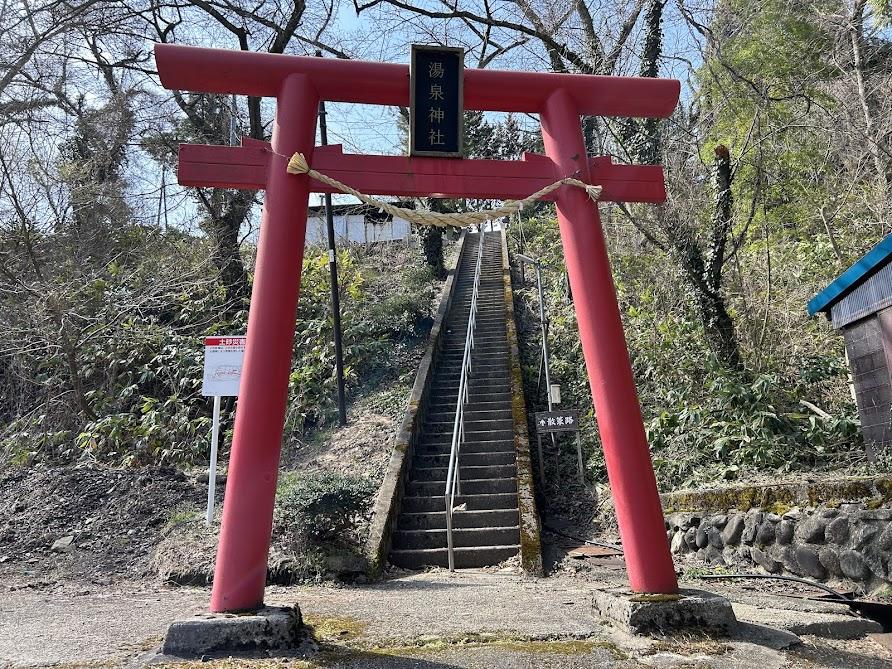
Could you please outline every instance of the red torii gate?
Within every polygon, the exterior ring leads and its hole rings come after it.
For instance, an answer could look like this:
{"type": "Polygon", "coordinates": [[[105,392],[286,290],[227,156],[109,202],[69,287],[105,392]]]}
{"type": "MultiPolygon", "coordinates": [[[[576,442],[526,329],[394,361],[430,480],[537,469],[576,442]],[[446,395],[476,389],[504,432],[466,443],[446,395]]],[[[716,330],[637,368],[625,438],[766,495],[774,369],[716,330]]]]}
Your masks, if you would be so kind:
{"type": "MultiPolygon", "coordinates": [[[[663,167],[614,165],[608,157],[587,158],[579,116],[668,117],[678,102],[680,84],[669,80],[468,69],[464,73],[465,109],[539,113],[546,156],[527,154],[519,161],[352,155],[343,153],[340,146],[314,147],[319,101],[408,106],[410,73],[405,65],[267,54],[156,44],[155,57],[162,84],[169,89],[278,98],[271,144],[245,138],[241,147],[181,145],[178,179],[184,185],[267,190],[262,217],[240,397],[237,411],[211,604],[213,612],[248,610],[261,606],[263,599],[305,234],[309,192],[333,192],[326,184],[286,172],[288,157],[301,151],[314,169],[368,194],[501,199],[520,199],[567,175],[603,187],[602,201],[664,202],[663,167]]],[[[564,186],[554,193],[568,274],[631,585],[636,592],[676,593],[677,582],[664,528],[663,517],[596,204],[580,189],[564,186]]]]}

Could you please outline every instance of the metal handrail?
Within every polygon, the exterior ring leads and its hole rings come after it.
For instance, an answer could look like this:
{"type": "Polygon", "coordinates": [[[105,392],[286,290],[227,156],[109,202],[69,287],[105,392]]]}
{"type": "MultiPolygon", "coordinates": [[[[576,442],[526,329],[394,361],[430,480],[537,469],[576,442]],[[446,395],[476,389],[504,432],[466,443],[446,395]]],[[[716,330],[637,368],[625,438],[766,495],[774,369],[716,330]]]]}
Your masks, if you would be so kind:
{"type": "Polygon", "coordinates": [[[450,572],[455,570],[452,518],[455,496],[461,494],[459,460],[460,448],[465,436],[463,409],[469,398],[468,380],[472,370],[472,357],[476,324],[477,302],[479,291],[485,233],[483,226],[480,226],[478,253],[476,263],[463,358],[458,393],[445,491],[448,564],[450,572]]]}

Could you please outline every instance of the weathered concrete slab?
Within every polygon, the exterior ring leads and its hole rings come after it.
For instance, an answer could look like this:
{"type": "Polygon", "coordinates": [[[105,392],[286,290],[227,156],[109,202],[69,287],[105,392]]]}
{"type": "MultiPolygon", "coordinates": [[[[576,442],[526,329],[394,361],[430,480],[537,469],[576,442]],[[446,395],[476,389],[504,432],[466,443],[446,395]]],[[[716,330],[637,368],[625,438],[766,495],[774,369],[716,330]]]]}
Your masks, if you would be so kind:
{"type": "Polygon", "coordinates": [[[720,632],[731,632],[737,622],[730,601],[722,596],[696,589],[681,589],[678,595],[645,595],[637,594],[624,587],[596,589],[593,597],[595,613],[625,631],[635,634],[661,633],[688,628],[720,632]]]}
{"type": "Polygon", "coordinates": [[[791,611],[787,609],[758,607],[750,604],[735,602],[733,606],[736,616],[741,620],[766,625],[798,635],[813,635],[831,639],[858,639],[869,633],[878,633],[884,631],[879,623],[856,615],[841,607],[836,612],[811,611],[803,610],[791,611]]]}
{"type": "Polygon", "coordinates": [[[283,650],[299,646],[302,621],[300,608],[294,607],[265,607],[251,614],[201,614],[189,619],[172,622],[167,632],[161,650],[163,654],[186,658],[229,652],[246,652],[270,649],[283,650]]]}

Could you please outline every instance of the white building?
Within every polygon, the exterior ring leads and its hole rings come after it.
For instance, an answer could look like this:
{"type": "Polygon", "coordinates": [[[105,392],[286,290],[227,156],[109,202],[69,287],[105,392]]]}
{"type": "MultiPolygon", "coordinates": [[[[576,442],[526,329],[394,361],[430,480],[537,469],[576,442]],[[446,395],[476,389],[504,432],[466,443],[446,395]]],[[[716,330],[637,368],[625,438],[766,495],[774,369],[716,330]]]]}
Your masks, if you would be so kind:
{"type": "MultiPolygon", "coordinates": [[[[332,205],[333,220],[336,244],[340,246],[345,243],[367,245],[382,242],[407,240],[411,235],[411,224],[402,218],[393,218],[389,215],[365,204],[332,205]]],[[[311,206],[308,210],[306,237],[306,245],[327,245],[327,227],[324,206],[311,206]]]]}

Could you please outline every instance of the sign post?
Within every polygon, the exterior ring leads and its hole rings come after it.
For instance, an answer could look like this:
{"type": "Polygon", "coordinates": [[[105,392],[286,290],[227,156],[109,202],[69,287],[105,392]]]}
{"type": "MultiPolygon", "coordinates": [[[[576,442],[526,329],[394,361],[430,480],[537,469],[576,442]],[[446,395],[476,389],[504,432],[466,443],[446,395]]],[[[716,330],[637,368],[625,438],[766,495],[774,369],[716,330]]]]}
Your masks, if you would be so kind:
{"type": "Polygon", "coordinates": [[[579,432],[579,415],[577,410],[554,410],[556,411],[536,412],[535,419],[537,430],[539,467],[540,471],[540,480],[544,488],[545,483],[544,474],[544,463],[542,449],[542,434],[551,434],[554,440],[556,433],[575,431],[579,481],[585,483],[581,443],[579,432]]]}
{"type": "Polygon", "coordinates": [[[241,376],[243,358],[246,344],[246,336],[233,336],[229,337],[205,337],[205,353],[202,395],[213,396],[213,409],[206,521],[207,526],[212,523],[215,503],[215,495],[221,401],[221,396],[238,396],[241,376]]]}

